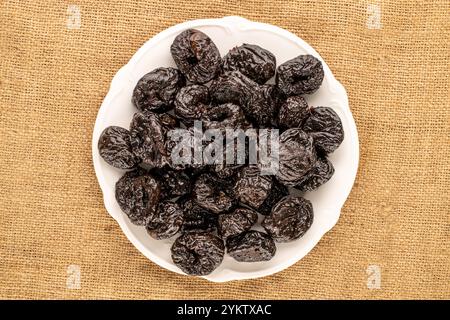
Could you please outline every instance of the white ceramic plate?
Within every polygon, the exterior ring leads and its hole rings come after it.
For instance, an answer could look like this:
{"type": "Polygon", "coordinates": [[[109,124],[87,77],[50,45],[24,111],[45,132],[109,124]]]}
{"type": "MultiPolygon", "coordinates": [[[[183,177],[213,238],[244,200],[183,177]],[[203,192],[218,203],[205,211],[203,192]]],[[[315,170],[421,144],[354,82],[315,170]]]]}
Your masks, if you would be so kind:
{"type": "Polygon", "coordinates": [[[323,84],[315,94],[305,96],[309,104],[313,106],[322,105],[332,107],[341,117],[345,133],[343,144],[329,157],[335,168],[335,173],[331,180],[315,191],[304,195],[313,203],[314,213],[314,221],[311,228],[301,239],[288,243],[277,244],[277,252],[273,259],[267,262],[249,263],[240,263],[226,255],[221,265],[212,273],[204,278],[217,282],[262,277],[281,271],[302,259],[337,222],[343,205],[351,190],[357,171],[359,155],[358,137],[355,123],[348,105],[348,99],[345,89],[334,77],[326,63],[312,47],[294,34],[272,25],[254,22],[238,17],[227,17],[220,19],[210,19],[190,21],[174,26],[165,30],[146,42],[134,55],[128,63],[120,69],[113,79],[109,90],[100,108],[94,128],[92,146],[94,169],[104,196],[104,203],[108,212],[119,224],[124,233],[139,251],[152,261],[164,268],[179,273],[183,273],[172,262],[169,250],[174,239],[156,241],[148,236],[144,228],[133,225],[119,207],[114,196],[115,184],[124,172],[105,163],[98,153],[97,142],[102,131],[108,126],[115,125],[128,128],[133,114],[137,111],[131,102],[132,90],[139,79],[148,72],[158,67],[175,67],[169,49],[174,37],[187,28],[197,28],[212,38],[223,56],[233,47],[245,43],[256,44],[270,51],[276,56],[277,65],[301,54],[311,54],[322,61],[325,73],[323,84]]]}

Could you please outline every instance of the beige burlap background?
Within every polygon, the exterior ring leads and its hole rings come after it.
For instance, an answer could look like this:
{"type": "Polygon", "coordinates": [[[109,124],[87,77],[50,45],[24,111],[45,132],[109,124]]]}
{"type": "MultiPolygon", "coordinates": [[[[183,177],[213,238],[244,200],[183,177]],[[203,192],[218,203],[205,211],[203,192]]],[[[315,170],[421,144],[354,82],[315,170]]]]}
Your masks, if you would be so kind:
{"type": "Polygon", "coordinates": [[[0,139],[0,298],[54,298],[58,299],[113,298],[165,299],[178,298],[370,298],[450,298],[450,265],[449,258],[450,216],[449,111],[450,6],[448,1],[255,1],[105,1],[1,1],[0,139]],[[186,20],[239,14],[253,20],[275,24],[295,33],[315,47],[347,90],[360,135],[361,157],[358,177],[338,223],[305,258],[287,270],[266,278],[220,284],[170,273],[150,262],[133,247],[104,208],[91,161],[91,134],[98,109],[116,72],[147,39],[168,27],[186,20]],[[79,9],[81,26],[77,28],[77,11],[79,9]],[[378,290],[376,278],[382,281],[378,290]],[[77,279],[78,270],[80,274],[79,290],[77,279]]]}

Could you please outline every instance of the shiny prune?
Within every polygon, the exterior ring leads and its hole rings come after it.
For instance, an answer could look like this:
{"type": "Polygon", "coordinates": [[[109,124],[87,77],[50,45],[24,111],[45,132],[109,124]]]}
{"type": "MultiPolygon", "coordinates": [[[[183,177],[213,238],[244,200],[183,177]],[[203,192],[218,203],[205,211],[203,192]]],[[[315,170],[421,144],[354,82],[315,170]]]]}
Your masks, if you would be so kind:
{"type": "Polygon", "coordinates": [[[213,41],[205,34],[199,30],[191,29],[187,29],[178,35],[174,40],[170,49],[173,59],[180,70],[190,82],[200,84],[206,83],[215,77],[220,70],[221,64],[221,57],[219,51],[213,41]]]}
{"type": "Polygon", "coordinates": [[[175,129],[180,127],[180,123],[178,119],[174,116],[168,113],[164,113],[162,114],[158,114],[158,117],[162,127],[163,127],[166,132],[170,130],[175,129]]]}
{"type": "Polygon", "coordinates": [[[169,167],[176,170],[185,170],[191,167],[200,167],[201,164],[195,164],[193,160],[195,143],[194,142],[194,134],[193,127],[182,132],[183,134],[176,137],[169,136],[166,140],[164,148],[167,152],[167,156],[165,159],[169,167]]]}
{"type": "Polygon", "coordinates": [[[282,64],[277,68],[276,81],[277,85],[282,92],[288,96],[313,93],[321,86],[324,76],[324,71],[320,60],[311,55],[301,55],[282,64]]]}
{"type": "Polygon", "coordinates": [[[205,129],[217,129],[221,131],[224,136],[225,134],[225,130],[228,129],[239,129],[239,128],[244,130],[251,126],[248,123],[242,110],[239,106],[232,103],[227,103],[211,107],[205,114],[205,118],[204,125],[205,129]]]}
{"type": "Polygon", "coordinates": [[[183,211],[183,224],[181,230],[183,232],[202,231],[214,232],[217,228],[218,215],[209,211],[206,209],[199,206],[195,201],[195,200],[188,196],[183,196],[176,201],[178,202],[183,211]]]}
{"type": "Polygon", "coordinates": [[[165,146],[165,136],[166,130],[162,125],[157,114],[150,112],[144,112],[142,113],[136,113],[133,117],[130,127],[131,145],[133,152],[142,162],[142,164],[150,168],[157,167],[162,167],[165,163],[165,156],[167,156],[167,152],[165,146]]]}
{"type": "Polygon", "coordinates": [[[225,251],[225,247],[223,241],[213,234],[205,232],[190,232],[182,235],[176,239],[171,248],[172,258],[173,262],[185,273],[191,275],[203,276],[209,274],[217,268],[221,263],[223,259],[225,251]]]}
{"type": "Polygon", "coordinates": [[[263,215],[269,215],[272,209],[281,199],[289,194],[289,192],[288,188],[279,182],[274,178],[273,177],[272,186],[268,195],[268,196],[263,202],[257,209],[258,212],[263,215]]]}
{"type": "Polygon", "coordinates": [[[277,177],[280,182],[287,186],[294,186],[300,182],[303,177],[313,166],[317,160],[317,156],[314,148],[312,136],[311,137],[300,129],[296,128],[292,128],[287,130],[280,135],[279,142],[279,168],[276,174],[277,177]]]}
{"type": "Polygon", "coordinates": [[[260,84],[263,84],[275,75],[276,62],[276,58],[271,52],[256,45],[250,44],[244,44],[230,50],[227,55],[223,59],[223,71],[239,71],[249,78],[260,84]]]}
{"type": "Polygon", "coordinates": [[[152,169],[150,173],[157,179],[161,187],[161,199],[168,199],[173,198],[191,193],[192,189],[192,184],[190,178],[186,173],[182,171],[176,170],[166,167],[162,168],[156,168],[152,169]]]}
{"type": "Polygon", "coordinates": [[[146,111],[163,112],[172,108],[175,96],[179,89],[185,85],[185,79],[179,70],[170,67],[168,68],[158,68],[144,75],[137,83],[132,96],[132,103],[141,111],[146,111]]]}
{"type": "Polygon", "coordinates": [[[340,146],[344,138],[344,133],[341,120],[335,111],[328,107],[316,107],[311,110],[311,113],[304,123],[303,130],[313,137],[314,144],[318,150],[326,154],[332,153],[334,151],[340,146]]]}
{"type": "Polygon", "coordinates": [[[132,152],[130,132],[122,127],[114,126],[110,126],[103,130],[98,141],[98,148],[100,156],[109,164],[120,169],[130,169],[136,166],[140,161],[138,157],[132,152]]]}
{"type": "Polygon", "coordinates": [[[239,171],[241,170],[242,166],[240,165],[217,164],[212,166],[211,171],[220,178],[223,179],[235,179],[239,171]]]}
{"type": "Polygon", "coordinates": [[[332,164],[329,160],[325,158],[319,158],[314,166],[304,177],[300,183],[295,186],[295,188],[303,192],[315,190],[316,189],[325,183],[330,180],[334,173],[334,168],[332,164]]]}
{"type": "Polygon", "coordinates": [[[249,98],[248,98],[252,93],[258,86],[258,84],[244,75],[238,71],[231,71],[223,74],[211,83],[210,90],[210,94],[213,101],[219,104],[222,103],[232,103],[242,106],[246,104],[249,98]]]}
{"type": "Polygon", "coordinates": [[[193,191],[196,202],[204,208],[216,214],[228,212],[234,208],[237,202],[234,196],[233,189],[231,181],[224,180],[211,173],[206,173],[199,176],[195,182],[193,191]]]}
{"type": "Polygon", "coordinates": [[[277,100],[278,94],[274,90],[274,86],[268,85],[261,86],[238,71],[231,71],[223,74],[210,85],[210,93],[213,100],[217,103],[226,103],[230,102],[240,106],[248,120],[260,128],[270,124],[275,116],[277,109],[277,100]]]}
{"type": "Polygon", "coordinates": [[[200,120],[204,114],[209,108],[210,99],[208,89],[208,87],[201,85],[197,85],[193,84],[195,85],[190,85],[183,88],[177,93],[175,100],[175,114],[182,119],[183,122],[191,126],[194,120],[200,120]]]}
{"type": "Polygon", "coordinates": [[[234,192],[239,201],[244,204],[256,209],[260,207],[268,196],[271,190],[272,186],[272,177],[268,175],[261,175],[261,173],[257,167],[244,167],[241,171],[237,180],[234,186],[234,192]]]}
{"type": "Polygon", "coordinates": [[[225,239],[231,236],[237,235],[243,232],[248,230],[257,222],[258,216],[256,212],[252,210],[244,208],[236,208],[233,212],[219,215],[218,220],[218,233],[221,238],[225,239]]]}
{"type": "Polygon", "coordinates": [[[311,226],[313,222],[313,208],[311,202],[299,196],[289,196],[284,198],[274,206],[270,215],[265,217],[265,218],[261,224],[268,234],[277,242],[288,242],[299,238],[303,236],[311,226]]]}
{"type": "Polygon", "coordinates": [[[158,182],[149,174],[142,169],[139,168],[124,174],[118,181],[115,186],[115,197],[122,211],[126,213],[131,222],[137,225],[145,225],[155,212],[160,198],[161,191],[158,182]]]}
{"type": "Polygon", "coordinates": [[[226,242],[227,253],[237,261],[242,262],[254,262],[267,261],[272,259],[276,252],[276,246],[274,240],[266,233],[254,230],[250,230],[250,231],[228,238],[226,242]]]}
{"type": "Polygon", "coordinates": [[[259,87],[259,88],[267,102],[271,105],[273,105],[273,108],[277,111],[279,110],[282,104],[286,99],[285,95],[279,89],[276,85],[272,84],[265,84],[260,86],[259,87]]]}
{"type": "Polygon", "coordinates": [[[270,127],[276,116],[278,109],[277,103],[272,94],[272,86],[265,85],[263,86],[259,86],[254,88],[252,92],[247,97],[246,103],[242,104],[242,108],[245,114],[249,121],[259,128],[270,127]]]}
{"type": "Polygon", "coordinates": [[[278,121],[279,126],[284,129],[301,127],[302,124],[306,118],[308,118],[310,111],[309,107],[305,99],[301,96],[292,96],[287,98],[285,102],[281,105],[279,112],[278,121]]]}
{"type": "Polygon", "coordinates": [[[225,141],[223,144],[223,163],[213,164],[210,171],[216,174],[219,178],[224,179],[231,179],[235,180],[236,177],[239,172],[248,161],[248,148],[242,149],[242,151],[238,150],[238,143],[233,139],[230,141],[225,141]]]}
{"type": "Polygon", "coordinates": [[[155,213],[149,217],[148,221],[146,225],[146,229],[149,235],[157,240],[170,238],[177,233],[180,229],[183,223],[183,212],[179,205],[173,202],[169,201],[163,201],[159,203],[155,213]]]}

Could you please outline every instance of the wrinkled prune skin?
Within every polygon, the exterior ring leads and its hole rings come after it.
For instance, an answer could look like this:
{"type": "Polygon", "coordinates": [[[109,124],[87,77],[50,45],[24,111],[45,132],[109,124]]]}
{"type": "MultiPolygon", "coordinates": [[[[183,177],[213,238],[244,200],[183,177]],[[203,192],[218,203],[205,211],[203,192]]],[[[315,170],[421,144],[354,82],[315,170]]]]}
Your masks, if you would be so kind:
{"type": "Polygon", "coordinates": [[[269,104],[273,105],[273,108],[278,112],[282,104],[286,99],[285,95],[279,89],[276,85],[270,84],[265,84],[260,86],[259,85],[260,90],[262,93],[264,97],[269,104]]]}
{"type": "Polygon", "coordinates": [[[299,190],[304,192],[308,191],[312,191],[316,189],[331,179],[335,171],[333,166],[331,162],[327,158],[323,157],[318,159],[318,160],[312,169],[307,173],[299,184],[294,187],[299,190]]]}
{"type": "Polygon", "coordinates": [[[169,201],[163,201],[159,203],[155,214],[151,215],[146,225],[146,229],[149,235],[155,239],[160,240],[169,238],[175,235],[180,229],[183,223],[183,212],[179,205],[173,202],[169,201]]]}
{"type": "Polygon", "coordinates": [[[241,106],[245,105],[255,89],[258,88],[258,84],[244,75],[238,71],[231,71],[223,74],[211,83],[210,88],[210,94],[213,101],[218,104],[223,103],[233,103],[241,106]]]}
{"type": "Polygon", "coordinates": [[[180,127],[180,123],[179,120],[172,115],[168,113],[164,113],[162,114],[158,114],[158,117],[162,127],[163,127],[166,132],[173,129],[178,128],[180,127]]]}
{"type": "Polygon", "coordinates": [[[223,144],[224,149],[223,152],[223,163],[219,163],[211,166],[211,172],[215,173],[218,177],[222,179],[226,179],[235,181],[238,174],[244,165],[248,163],[248,147],[243,150],[242,156],[238,154],[238,143],[232,138],[230,142],[226,140],[223,144]],[[228,152],[233,152],[229,154],[228,152]],[[229,157],[229,159],[226,158],[229,157]]]}
{"type": "Polygon", "coordinates": [[[212,166],[212,172],[222,179],[235,179],[237,174],[241,170],[242,166],[236,165],[218,164],[212,166]]]}
{"type": "Polygon", "coordinates": [[[225,239],[231,236],[237,235],[243,232],[248,230],[257,222],[258,216],[256,212],[252,210],[244,208],[238,208],[230,213],[223,214],[219,215],[218,220],[218,233],[221,238],[225,239]]]}
{"type": "Polygon", "coordinates": [[[162,125],[157,114],[150,112],[144,112],[142,113],[136,113],[133,117],[130,127],[131,144],[133,152],[142,162],[142,164],[150,168],[157,167],[162,167],[165,163],[165,157],[168,155],[165,147],[165,138],[166,130],[162,125]]]}
{"type": "Polygon", "coordinates": [[[206,209],[201,207],[189,196],[182,196],[177,201],[182,209],[184,218],[183,224],[181,230],[182,232],[201,231],[205,231],[212,232],[217,229],[217,225],[218,215],[211,212],[206,209]]]}
{"type": "Polygon", "coordinates": [[[120,169],[130,169],[136,167],[140,161],[138,157],[132,152],[130,132],[122,127],[114,126],[109,126],[101,134],[98,143],[98,148],[100,156],[110,165],[120,169]]]}
{"type": "Polygon", "coordinates": [[[176,239],[171,248],[172,258],[173,262],[184,272],[190,275],[203,276],[209,274],[220,265],[223,259],[225,250],[224,244],[222,240],[213,234],[205,232],[190,232],[182,235],[176,239]]]}
{"type": "Polygon", "coordinates": [[[152,169],[150,173],[157,179],[160,185],[161,189],[161,199],[169,199],[188,194],[190,194],[192,190],[192,184],[189,176],[185,172],[181,171],[174,170],[168,167],[162,168],[156,168],[152,169]]]}
{"type": "Polygon", "coordinates": [[[260,207],[268,196],[271,190],[272,186],[272,177],[268,175],[262,175],[258,168],[252,166],[250,167],[246,167],[242,169],[236,182],[234,186],[234,192],[239,201],[244,204],[256,209],[260,207]]]}
{"type": "Polygon", "coordinates": [[[268,234],[277,242],[288,242],[302,237],[311,226],[313,222],[313,208],[311,202],[299,196],[289,196],[284,198],[274,206],[270,215],[266,217],[261,224],[268,234]]]}
{"type": "Polygon", "coordinates": [[[146,74],[139,80],[134,89],[132,97],[132,103],[141,111],[164,112],[172,108],[175,96],[179,89],[185,85],[185,79],[179,70],[170,67],[168,68],[158,68],[146,74]]]}
{"type": "Polygon", "coordinates": [[[301,55],[280,65],[277,70],[276,81],[278,87],[287,96],[313,93],[321,86],[324,76],[324,72],[321,61],[311,55],[301,55]]]}
{"type": "Polygon", "coordinates": [[[263,84],[275,75],[276,62],[276,58],[271,52],[256,45],[248,44],[244,44],[230,50],[227,55],[223,59],[223,71],[239,71],[249,78],[260,84],[263,84]]]}
{"type": "Polygon", "coordinates": [[[301,127],[304,121],[310,114],[310,109],[305,99],[301,96],[292,96],[287,98],[285,102],[281,106],[279,111],[278,122],[279,126],[284,129],[293,128],[297,128],[301,127]]]}
{"type": "Polygon", "coordinates": [[[225,129],[237,129],[239,128],[244,130],[250,127],[249,123],[248,123],[242,110],[239,106],[232,103],[228,103],[224,104],[218,105],[209,109],[205,114],[204,129],[219,129],[225,136],[225,129]]]}
{"type": "Polygon", "coordinates": [[[231,71],[223,74],[217,79],[211,83],[210,92],[212,99],[217,103],[226,103],[230,102],[239,105],[242,109],[247,119],[258,127],[263,127],[270,124],[275,116],[277,109],[276,99],[279,95],[274,90],[274,86],[268,85],[261,86],[238,71],[231,71]]]}
{"type": "Polygon", "coordinates": [[[276,174],[278,180],[286,186],[294,186],[298,184],[306,173],[311,169],[317,160],[317,156],[314,148],[312,136],[311,137],[300,129],[296,128],[292,128],[287,130],[280,135],[279,142],[279,169],[276,174]]]}
{"type": "Polygon", "coordinates": [[[269,215],[273,207],[283,198],[289,194],[289,192],[288,188],[273,178],[272,181],[272,186],[267,198],[264,201],[257,209],[258,212],[263,215],[269,215]]]}
{"type": "Polygon", "coordinates": [[[267,261],[272,259],[276,252],[276,245],[272,238],[266,233],[254,230],[250,230],[250,231],[228,238],[226,242],[227,253],[239,262],[252,262],[267,261]]]}
{"type": "Polygon", "coordinates": [[[198,84],[203,84],[213,79],[220,71],[222,61],[219,51],[214,43],[207,35],[200,31],[193,29],[188,29],[178,35],[173,42],[170,49],[173,59],[180,70],[190,82],[198,84]]]}
{"type": "Polygon", "coordinates": [[[175,100],[175,113],[184,123],[188,125],[192,125],[194,120],[200,120],[209,108],[210,99],[209,94],[208,87],[201,85],[197,85],[193,84],[182,88],[177,94],[175,100]]]}
{"type": "Polygon", "coordinates": [[[255,87],[251,94],[247,97],[247,101],[241,106],[244,112],[249,121],[255,125],[255,127],[260,128],[270,127],[276,116],[278,110],[276,101],[273,98],[272,92],[270,91],[272,87],[268,86],[262,86],[258,87],[255,87]]]}
{"type": "Polygon", "coordinates": [[[341,144],[344,138],[344,133],[341,120],[335,111],[328,107],[316,107],[311,110],[311,113],[304,123],[303,130],[312,136],[317,149],[323,153],[328,154],[334,152],[341,144]]]}
{"type": "Polygon", "coordinates": [[[232,185],[232,181],[223,180],[211,173],[206,173],[199,176],[195,182],[193,191],[195,199],[198,205],[216,214],[229,212],[234,208],[237,202],[234,196],[232,185]]]}
{"type": "Polygon", "coordinates": [[[126,213],[131,222],[137,225],[146,225],[148,221],[155,212],[160,198],[161,191],[158,182],[149,174],[142,169],[139,168],[124,174],[118,181],[115,186],[115,197],[122,211],[126,213]]]}
{"type": "Polygon", "coordinates": [[[167,152],[166,162],[172,169],[179,170],[184,170],[193,166],[194,144],[194,134],[193,130],[189,129],[184,131],[182,135],[177,139],[169,135],[165,143],[165,149],[167,152]],[[183,157],[190,158],[190,161],[186,162],[178,163],[172,158],[176,156],[179,157],[180,162],[183,157]],[[179,147],[185,143],[187,144],[183,147],[179,147]]]}

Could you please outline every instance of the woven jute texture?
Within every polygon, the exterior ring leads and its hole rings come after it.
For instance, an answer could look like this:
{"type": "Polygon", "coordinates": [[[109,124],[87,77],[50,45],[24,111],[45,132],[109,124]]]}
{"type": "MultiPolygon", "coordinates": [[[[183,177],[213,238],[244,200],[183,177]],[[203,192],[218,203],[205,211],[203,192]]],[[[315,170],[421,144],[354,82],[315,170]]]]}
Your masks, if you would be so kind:
{"type": "Polygon", "coordinates": [[[386,299],[401,298],[450,299],[450,203],[449,199],[450,173],[449,34],[450,8],[448,0],[422,1],[224,1],[82,1],[17,1],[1,1],[0,66],[0,298],[56,299],[121,298],[146,299],[265,298],[269,299],[352,298],[386,299]],[[149,261],[135,249],[106,211],[92,165],[91,150],[91,135],[97,112],[115,73],[145,41],[166,28],[186,20],[237,15],[253,20],[270,23],[292,31],[316,48],[348,91],[351,109],[356,120],[360,139],[360,165],[356,182],[338,223],[304,259],[282,272],[265,278],[221,284],[168,272],[149,261]]]}

